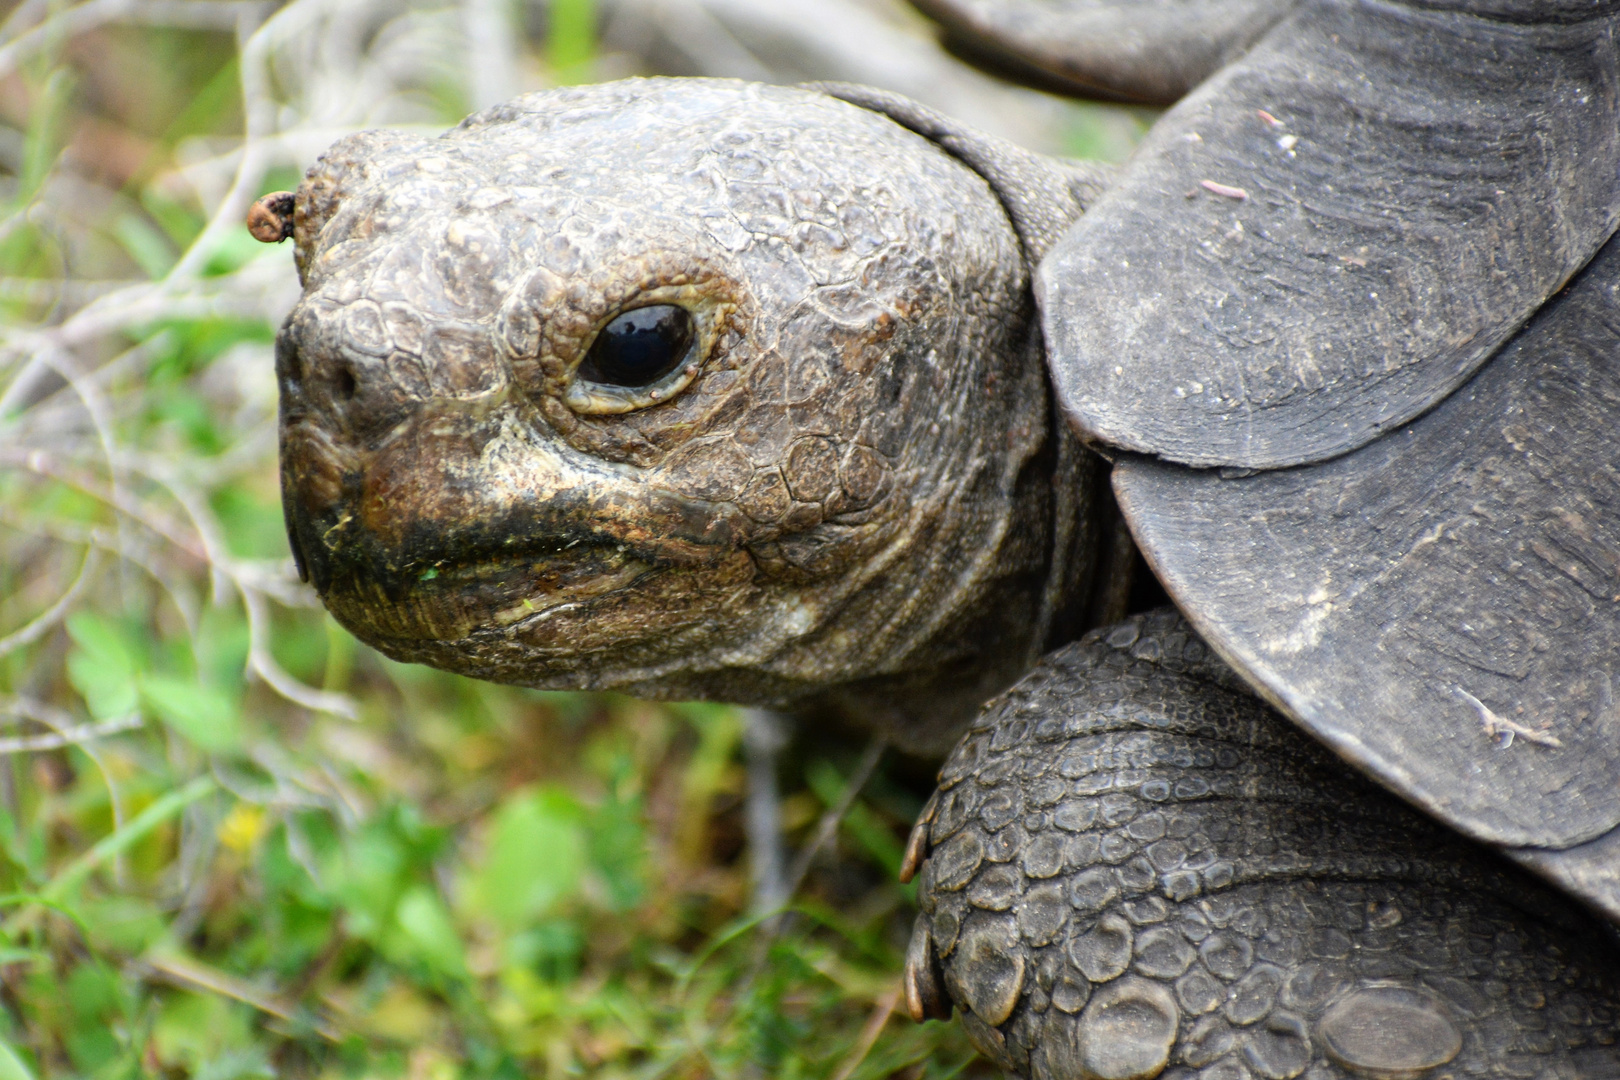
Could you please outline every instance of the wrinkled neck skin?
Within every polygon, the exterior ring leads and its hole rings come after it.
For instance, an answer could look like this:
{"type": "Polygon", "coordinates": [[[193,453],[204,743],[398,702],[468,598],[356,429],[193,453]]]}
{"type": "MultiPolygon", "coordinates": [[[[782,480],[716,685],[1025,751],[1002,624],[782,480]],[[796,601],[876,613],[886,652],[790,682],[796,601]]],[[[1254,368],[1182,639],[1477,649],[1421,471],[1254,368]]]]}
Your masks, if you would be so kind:
{"type": "Polygon", "coordinates": [[[1099,463],[1051,414],[1038,331],[1032,328],[1027,346],[1027,369],[1037,376],[1018,388],[1022,406],[999,418],[1014,435],[1002,444],[986,439],[964,463],[915,480],[911,513],[887,548],[897,554],[892,562],[880,557],[861,569],[867,588],[849,604],[848,626],[834,631],[859,641],[859,635],[896,633],[885,673],[844,682],[807,696],[798,708],[831,706],[843,715],[885,734],[895,745],[918,756],[933,757],[947,752],[985,701],[1011,684],[1050,648],[1076,637],[1085,627],[1082,603],[1094,576],[1098,538],[1092,510],[1099,463]],[[1046,417],[1045,430],[1019,430],[1020,417],[1046,417]],[[867,595],[875,602],[870,614],[860,610],[867,595]]]}
{"type": "Polygon", "coordinates": [[[645,697],[719,700],[796,710],[832,705],[918,754],[940,754],[980,702],[1013,679],[1065,629],[1091,578],[1093,460],[1054,424],[1023,253],[1000,204],[977,173],[883,117],[815,93],[707,80],[641,80],[530,96],[475,116],[440,140],[370,132],[341,141],[314,166],[297,196],[295,238],[304,294],[278,339],[284,503],[295,553],[329,609],[347,628],[388,655],[492,680],[543,688],[613,688],[645,697]],[[691,350],[673,371],[644,386],[601,385],[588,378],[593,345],[615,316],[652,304],[680,307],[693,325],[691,350]]]}

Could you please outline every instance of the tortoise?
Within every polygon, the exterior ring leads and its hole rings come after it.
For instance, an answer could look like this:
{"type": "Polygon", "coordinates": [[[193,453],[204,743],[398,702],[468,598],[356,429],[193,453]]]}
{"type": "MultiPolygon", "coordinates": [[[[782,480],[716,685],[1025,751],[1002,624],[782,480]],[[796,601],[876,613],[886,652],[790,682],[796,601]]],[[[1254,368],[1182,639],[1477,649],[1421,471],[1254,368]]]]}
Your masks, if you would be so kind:
{"type": "Polygon", "coordinates": [[[1620,1077],[1620,716],[1612,680],[1620,634],[1620,250],[1619,3],[1576,0],[927,1],[962,49],[1019,77],[1097,96],[1175,103],[1122,169],[1040,156],[870,87],[646,79],[541,92],[478,113],[438,139],[378,130],[347,137],[253,214],[262,239],[292,238],[304,294],[277,337],[284,509],[297,564],[338,621],[388,655],[504,682],[842,712],[917,755],[949,754],[905,853],[921,907],[906,962],[906,1002],[917,1019],[959,1013],[976,1045],[1011,1074],[1039,1078],[1620,1077]],[[1132,570],[1143,558],[1174,607],[1132,611],[1132,570]]]}

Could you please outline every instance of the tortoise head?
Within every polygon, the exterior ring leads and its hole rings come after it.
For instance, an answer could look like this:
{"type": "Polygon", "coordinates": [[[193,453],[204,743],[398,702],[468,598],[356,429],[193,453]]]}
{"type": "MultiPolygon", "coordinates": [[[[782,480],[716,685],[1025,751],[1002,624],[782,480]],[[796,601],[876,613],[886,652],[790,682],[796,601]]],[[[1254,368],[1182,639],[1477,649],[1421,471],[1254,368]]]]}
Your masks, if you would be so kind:
{"type": "Polygon", "coordinates": [[[639,81],[532,95],[476,115],[440,139],[371,131],[340,141],[312,168],[296,197],[293,232],[304,293],[278,337],[283,499],[291,541],[302,568],[339,622],[389,655],[495,680],[547,688],[620,687],[635,693],[787,705],[824,691],[958,715],[1024,666],[1042,643],[1054,572],[1072,576],[1075,500],[1054,498],[1058,459],[1021,241],[985,180],[946,152],[881,115],[819,93],[713,81],[639,81]]]}

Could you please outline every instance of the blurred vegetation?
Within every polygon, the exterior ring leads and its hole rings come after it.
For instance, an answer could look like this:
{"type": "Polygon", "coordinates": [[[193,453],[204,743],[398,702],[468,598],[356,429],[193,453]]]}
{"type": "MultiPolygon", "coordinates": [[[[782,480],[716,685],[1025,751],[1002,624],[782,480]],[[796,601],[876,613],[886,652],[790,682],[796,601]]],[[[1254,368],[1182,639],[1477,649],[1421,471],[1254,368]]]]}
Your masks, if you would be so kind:
{"type": "MultiPolygon", "coordinates": [[[[337,628],[295,577],[282,533],[275,463],[272,332],[297,290],[288,250],[255,246],[238,224],[245,199],[297,181],[297,166],[346,129],[380,122],[449,125],[469,106],[455,64],[430,50],[456,38],[457,10],[304,0],[281,7],[223,0],[114,5],[24,1],[0,28],[0,721],[0,1080],[50,1076],[230,1078],[272,1076],[942,1077],[983,1070],[954,1024],[915,1025],[895,1011],[912,899],[893,879],[905,833],[927,787],[925,769],[893,762],[871,779],[793,903],[799,914],[774,935],[748,916],[739,715],[732,709],[494,687],[384,660],[337,628]]],[[[795,745],[783,760],[789,842],[801,845],[840,795],[861,746],[833,741],[795,745]]],[[[517,58],[525,86],[589,78],[597,70],[591,0],[557,0],[549,30],[517,58]]]]}

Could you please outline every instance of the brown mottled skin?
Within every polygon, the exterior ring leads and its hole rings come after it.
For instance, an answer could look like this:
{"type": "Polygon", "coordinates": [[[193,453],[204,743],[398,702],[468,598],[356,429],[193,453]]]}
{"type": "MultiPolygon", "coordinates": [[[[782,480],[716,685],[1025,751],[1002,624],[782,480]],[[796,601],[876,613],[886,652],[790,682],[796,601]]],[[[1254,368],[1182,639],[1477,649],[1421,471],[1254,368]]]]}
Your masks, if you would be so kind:
{"type": "Polygon", "coordinates": [[[977,1046],[1014,1074],[1046,1080],[1620,1077],[1611,928],[1360,779],[1265,706],[1172,612],[1138,618],[1037,659],[1120,610],[1123,555],[1098,459],[1056,418],[1031,284],[1034,265],[1102,187],[1103,171],[1035,158],[874,90],[773,88],[721,81],[636,80],[529,96],[477,115],[437,140],[377,131],[343,139],[311,169],[294,202],[293,233],[304,294],[278,338],[284,504],[295,555],[334,616],[388,655],[504,682],[841,711],[918,753],[938,754],[966,729],[978,704],[1035,670],[982,713],[949,760],[906,854],[922,907],[908,960],[905,992],[917,1019],[960,1011],[977,1046]],[[623,313],[659,304],[688,312],[695,342],[680,364],[641,386],[607,386],[581,374],[605,328],[623,313]]]}
{"type": "Polygon", "coordinates": [[[979,702],[1027,667],[1085,596],[1095,542],[1087,512],[1095,466],[1053,423],[1021,240],[984,180],[933,143],[874,113],[814,92],[718,82],[649,80],[536,95],[476,115],[440,140],[370,132],[340,141],[311,170],[297,198],[294,239],[305,292],[279,339],[285,503],[294,550],[335,617],[386,654],[503,682],[794,707],[829,698],[920,752],[941,753],[979,702]],[[581,392],[575,370],[601,326],[621,311],[659,302],[684,306],[699,326],[692,363],[660,400],[581,392]]]}

